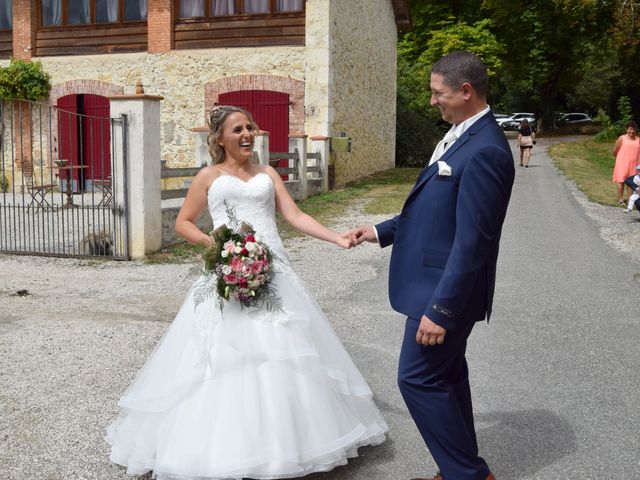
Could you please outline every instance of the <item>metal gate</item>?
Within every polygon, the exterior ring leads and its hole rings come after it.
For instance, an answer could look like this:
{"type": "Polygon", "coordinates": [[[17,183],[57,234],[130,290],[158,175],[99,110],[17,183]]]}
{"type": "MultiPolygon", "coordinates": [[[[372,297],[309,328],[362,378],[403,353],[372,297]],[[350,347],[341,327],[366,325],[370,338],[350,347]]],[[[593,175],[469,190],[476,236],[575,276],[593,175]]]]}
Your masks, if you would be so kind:
{"type": "Polygon", "coordinates": [[[115,259],[128,260],[126,150],[126,117],[118,118],[90,115],[44,104],[26,101],[1,100],[0,108],[0,253],[80,257],[105,257],[115,259]]]}

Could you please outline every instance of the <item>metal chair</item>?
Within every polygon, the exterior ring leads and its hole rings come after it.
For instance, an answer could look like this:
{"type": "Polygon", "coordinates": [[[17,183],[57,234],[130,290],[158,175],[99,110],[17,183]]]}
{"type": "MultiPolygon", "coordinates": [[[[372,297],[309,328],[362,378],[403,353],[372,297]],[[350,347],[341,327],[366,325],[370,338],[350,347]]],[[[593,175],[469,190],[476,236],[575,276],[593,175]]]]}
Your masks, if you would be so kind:
{"type": "Polygon", "coordinates": [[[92,182],[93,185],[100,190],[102,194],[102,198],[98,205],[107,207],[111,205],[113,196],[112,181],[112,177],[108,177],[103,179],[94,179],[92,182]]]}
{"type": "Polygon", "coordinates": [[[54,208],[52,204],[46,198],[48,193],[58,186],[55,184],[46,184],[38,185],[34,178],[33,165],[31,162],[24,162],[22,165],[22,173],[24,185],[30,196],[30,202],[27,206],[27,212],[31,207],[35,207],[36,212],[41,208],[45,210],[54,208]]]}

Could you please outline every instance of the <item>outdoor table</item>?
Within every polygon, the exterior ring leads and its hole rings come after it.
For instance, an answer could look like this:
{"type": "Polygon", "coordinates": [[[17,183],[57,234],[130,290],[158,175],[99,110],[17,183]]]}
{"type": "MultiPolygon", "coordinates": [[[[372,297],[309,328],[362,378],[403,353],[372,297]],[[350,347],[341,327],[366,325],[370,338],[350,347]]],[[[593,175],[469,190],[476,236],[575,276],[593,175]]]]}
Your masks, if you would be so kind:
{"type": "Polygon", "coordinates": [[[71,183],[71,171],[75,169],[83,169],[88,167],[85,165],[68,165],[66,160],[59,160],[54,162],[58,165],[58,170],[66,170],[66,181],[67,181],[65,194],[66,193],[67,200],[63,207],[64,208],[70,208],[78,206],[73,203],[73,195],[71,183]]]}

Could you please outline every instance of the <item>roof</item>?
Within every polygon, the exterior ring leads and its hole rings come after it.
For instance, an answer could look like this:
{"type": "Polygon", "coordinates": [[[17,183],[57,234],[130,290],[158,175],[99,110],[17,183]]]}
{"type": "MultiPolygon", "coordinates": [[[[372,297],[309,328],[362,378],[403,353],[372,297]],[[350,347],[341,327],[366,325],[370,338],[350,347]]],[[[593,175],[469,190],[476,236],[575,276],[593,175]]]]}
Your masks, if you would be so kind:
{"type": "Polygon", "coordinates": [[[411,28],[410,4],[410,0],[391,0],[395,16],[396,25],[401,29],[406,30],[411,28]]]}

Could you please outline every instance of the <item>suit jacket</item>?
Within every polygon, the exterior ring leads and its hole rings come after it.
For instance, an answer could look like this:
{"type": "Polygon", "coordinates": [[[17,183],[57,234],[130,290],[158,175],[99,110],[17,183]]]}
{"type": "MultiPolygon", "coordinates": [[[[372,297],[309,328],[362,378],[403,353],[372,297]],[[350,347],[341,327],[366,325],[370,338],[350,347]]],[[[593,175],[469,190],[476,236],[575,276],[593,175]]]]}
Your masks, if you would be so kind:
{"type": "Polygon", "coordinates": [[[452,331],[468,322],[481,320],[490,316],[494,291],[499,242],[514,179],[514,164],[508,142],[490,111],[471,125],[440,159],[451,167],[451,176],[439,175],[437,161],[423,170],[398,216],[376,225],[379,240],[382,247],[393,244],[389,275],[389,297],[393,308],[409,317],[418,319],[425,315],[438,324],[452,331]]]}

